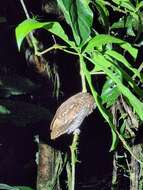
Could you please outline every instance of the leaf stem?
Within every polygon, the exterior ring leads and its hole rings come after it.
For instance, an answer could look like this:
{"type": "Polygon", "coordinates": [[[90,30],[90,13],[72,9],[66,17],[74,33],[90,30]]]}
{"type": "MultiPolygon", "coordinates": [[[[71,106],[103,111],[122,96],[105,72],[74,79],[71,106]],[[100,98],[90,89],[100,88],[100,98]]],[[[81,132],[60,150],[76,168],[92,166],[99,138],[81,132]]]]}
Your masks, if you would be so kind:
{"type": "Polygon", "coordinates": [[[77,55],[78,57],[79,54],[75,52],[67,50],[66,48],[65,50],[66,46],[62,46],[57,44],[54,44],[52,47],[48,48],[41,52],[37,52],[37,54],[35,55],[39,56],[44,54],[50,51],[57,49],[61,50],[65,52],[73,55],[77,55]]]}
{"type": "Polygon", "coordinates": [[[23,0],[20,0],[22,6],[27,19],[30,19],[30,17],[24,2],[23,0]]]}
{"type": "MultiPolygon", "coordinates": [[[[27,38],[27,41],[30,47],[33,47],[35,52],[35,56],[37,54],[38,50],[36,43],[36,41],[37,41],[33,35],[33,32],[30,32],[27,38]]],[[[20,0],[20,2],[21,4],[27,19],[30,19],[30,16],[27,9],[25,4],[23,0],[20,0]]]]}
{"type": "Polygon", "coordinates": [[[37,52],[37,56],[39,56],[49,52],[50,51],[58,49],[61,50],[65,51],[63,50],[67,47],[66,46],[62,46],[57,44],[54,44],[54,45],[46,49],[41,52],[37,52]]]}

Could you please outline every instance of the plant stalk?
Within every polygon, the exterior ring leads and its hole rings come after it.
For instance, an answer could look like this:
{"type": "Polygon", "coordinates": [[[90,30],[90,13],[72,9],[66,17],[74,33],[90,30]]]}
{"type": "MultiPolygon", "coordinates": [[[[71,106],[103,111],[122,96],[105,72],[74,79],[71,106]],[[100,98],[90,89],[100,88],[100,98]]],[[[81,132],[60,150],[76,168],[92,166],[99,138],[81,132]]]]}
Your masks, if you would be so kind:
{"type": "Polygon", "coordinates": [[[81,78],[82,88],[82,92],[87,92],[86,85],[86,81],[84,73],[84,71],[83,66],[84,62],[83,58],[84,59],[82,55],[80,54],[79,53],[80,65],[80,72],[81,78]]]}
{"type": "MultiPolygon", "coordinates": [[[[35,52],[35,56],[37,54],[38,50],[35,37],[33,36],[33,32],[30,32],[28,36],[26,37],[27,39],[27,41],[30,47],[33,47],[35,52]]],[[[30,19],[30,16],[27,9],[25,4],[23,0],[20,0],[20,2],[22,6],[24,12],[27,19],[30,19]]]]}
{"type": "Polygon", "coordinates": [[[79,134],[80,133],[79,129],[78,129],[74,131],[74,135],[72,145],[70,146],[71,154],[71,171],[72,175],[71,188],[70,190],[74,190],[75,188],[75,167],[77,160],[77,148],[78,144],[79,134]]]}

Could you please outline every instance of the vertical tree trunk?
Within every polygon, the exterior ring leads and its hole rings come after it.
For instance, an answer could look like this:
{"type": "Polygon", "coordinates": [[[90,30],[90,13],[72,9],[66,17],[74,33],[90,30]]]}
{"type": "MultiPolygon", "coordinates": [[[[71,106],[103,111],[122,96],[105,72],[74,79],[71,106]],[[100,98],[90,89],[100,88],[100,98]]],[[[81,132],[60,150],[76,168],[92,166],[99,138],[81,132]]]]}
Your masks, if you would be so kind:
{"type": "Polygon", "coordinates": [[[55,167],[56,153],[55,149],[54,149],[50,146],[40,141],[39,144],[39,160],[38,167],[37,186],[37,190],[49,190],[47,189],[54,190],[60,190],[59,184],[56,183],[54,178],[55,174],[55,167]]]}
{"type": "MultiPolygon", "coordinates": [[[[143,188],[143,176],[142,167],[139,162],[132,157],[131,156],[131,160],[130,167],[131,168],[130,175],[130,190],[142,190],[143,188]]],[[[135,156],[136,155],[141,161],[142,159],[141,160],[142,154],[141,156],[142,152],[142,149],[141,144],[137,144],[139,145],[134,145],[132,149],[132,150],[135,156]]]]}

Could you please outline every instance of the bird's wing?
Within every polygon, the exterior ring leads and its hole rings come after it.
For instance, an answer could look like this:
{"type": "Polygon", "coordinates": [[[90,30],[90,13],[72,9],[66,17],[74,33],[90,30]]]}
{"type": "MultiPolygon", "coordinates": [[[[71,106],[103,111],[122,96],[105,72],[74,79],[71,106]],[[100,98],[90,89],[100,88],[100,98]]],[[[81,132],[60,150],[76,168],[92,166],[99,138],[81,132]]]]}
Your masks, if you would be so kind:
{"type": "Polygon", "coordinates": [[[61,135],[66,133],[72,124],[77,120],[80,115],[81,114],[79,113],[84,111],[82,110],[86,108],[80,105],[79,106],[77,102],[72,109],[72,106],[67,109],[66,112],[60,112],[60,115],[59,112],[59,108],[57,111],[52,121],[50,128],[52,130],[51,135],[51,137],[56,138],[61,135]]]}

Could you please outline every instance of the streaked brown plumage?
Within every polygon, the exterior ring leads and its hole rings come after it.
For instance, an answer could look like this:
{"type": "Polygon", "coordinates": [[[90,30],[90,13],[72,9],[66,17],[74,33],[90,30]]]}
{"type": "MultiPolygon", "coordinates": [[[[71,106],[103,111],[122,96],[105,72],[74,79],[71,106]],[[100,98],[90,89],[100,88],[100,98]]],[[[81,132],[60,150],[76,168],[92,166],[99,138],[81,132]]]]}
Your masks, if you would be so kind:
{"type": "Polygon", "coordinates": [[[68,134],[69,134],[75,131],[75,129],[78,129],[82,123],[86,116],[88,116],[96,107],[95,102],[93,98],[89,93],[85,92],[86,93],[81,92],[74,95],[68,99],[63,103],[61,105],[57,110],[55,115],[51,123],[50,130],[51,128],[51,139],[55,139],[60,136],[67,133],[68,134]]]}

